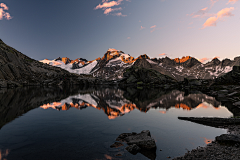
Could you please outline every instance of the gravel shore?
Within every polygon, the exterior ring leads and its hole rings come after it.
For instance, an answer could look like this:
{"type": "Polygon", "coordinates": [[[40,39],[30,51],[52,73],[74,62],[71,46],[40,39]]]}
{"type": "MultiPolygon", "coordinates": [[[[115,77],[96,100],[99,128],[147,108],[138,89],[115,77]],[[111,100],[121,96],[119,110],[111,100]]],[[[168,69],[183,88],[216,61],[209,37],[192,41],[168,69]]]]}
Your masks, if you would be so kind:
{"type": "MultiPolygon", "coordinates": [[[[174,158],[173,160],[240,160],[240,144],[237,143],[233,144],[226,143],[222,144],[221,142],[221,144],[216,140],[204,147],[199,147],[190,151],[183,156],[181,157],[174,158]]],[[[240,139],[240,125],[231,125],[222,127],[228,129],[228,134],[239,136],[240,139]]]]}

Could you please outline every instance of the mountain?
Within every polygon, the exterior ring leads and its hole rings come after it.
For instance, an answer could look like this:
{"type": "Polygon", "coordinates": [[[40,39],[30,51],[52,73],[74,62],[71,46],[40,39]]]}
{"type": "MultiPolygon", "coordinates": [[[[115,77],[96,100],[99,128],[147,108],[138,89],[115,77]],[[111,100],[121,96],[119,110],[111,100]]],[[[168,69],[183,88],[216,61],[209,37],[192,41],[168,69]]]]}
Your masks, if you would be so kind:
{"type": "Polygon", "coordinates": [[[107,80],[113,80],[118,81],[124,79],[124,73],[130,68],[134,66],[140,67],[156,71],[164,75],[166,75],[178,81],[182,81],[186,78],[191,79],[215,79],[229,72],[233,69],[233,66],[240,65],[240,57],[236,57],[234,60],[226,59],[221,61],[217,58],[215,58],[211,61],[205,64],[202,63],[195,58],[190,56],[180,58],[170,59],[169,57],[161,58],[150,58],[146,55],[140,55],[137,59],[119,50],[109,48],[102,58],[98,58],[92,61],[78,61],[68,60],[69,63],[65,63],[65,61],[60,58],[56,59],[52,61],[46,60],[41,61],[41,62],[60,67],[67,70],[72,73],[83,74],[89,74],[95,77],[101,78],[107,80]]]}
{"type": "MultiPolygon", "coordinates": [[[[82,76],[76,74],[70,73],[64,69],[45,64],[33,59],[32,59],[13,48],[7,45],[0,39],[0,87],[12,87],[28,85],[53,85],[78,84],[84,81],[94,81],[91,83],[95,83],[96,78],[86,78],[82,76]]],[[[61,60],[67,65],[69,63],[69,59],[66,58],[61,60]]],[[[79,61],[84,61],[84,59],[79,59],[79,61]]],[[[58,63],[58,61],[54,61],[54,63],[58,63]]]]}

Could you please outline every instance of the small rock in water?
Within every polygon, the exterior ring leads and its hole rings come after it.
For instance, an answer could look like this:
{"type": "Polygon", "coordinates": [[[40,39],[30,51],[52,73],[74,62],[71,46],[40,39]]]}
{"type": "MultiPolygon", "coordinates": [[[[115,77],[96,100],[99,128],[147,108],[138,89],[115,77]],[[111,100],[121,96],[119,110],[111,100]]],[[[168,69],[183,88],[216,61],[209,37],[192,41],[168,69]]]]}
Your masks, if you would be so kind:
{"type": "Polygon", "coordinates": [[[119,142],[116,142],[109,147],[111,148],[118,148],[122,146],[123,146],[123,144],[119,142]]]}
{"type": "Polygon", "coordinates": [[[154,139],[152,138],[149,130],[144,130],[140,133],[134,133],[136,132],[128,133],[124,133],[120,134],[116,140],[117,141],[124,142],[128,144],[129,146],[128,145],[125,149],[132,154],[136,154],[139,152],[148,158],[152,160],[155,160],[156,158],[156,144],[154,139]]]}

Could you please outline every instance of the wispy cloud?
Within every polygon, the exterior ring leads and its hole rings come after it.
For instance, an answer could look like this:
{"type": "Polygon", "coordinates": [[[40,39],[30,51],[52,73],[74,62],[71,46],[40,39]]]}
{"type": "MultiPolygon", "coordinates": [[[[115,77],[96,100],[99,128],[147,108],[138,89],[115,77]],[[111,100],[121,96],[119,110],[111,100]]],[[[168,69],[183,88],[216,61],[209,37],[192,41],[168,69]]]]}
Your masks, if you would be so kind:
{"type": "Polygon", "coordinates": [[[104,14],[109,14],[110,12],[122,10],[122,8],[121,7],[117,8],[111,9],[113,8],[107,8],[104,12],[104,14]]]}
{"type": "Polygon", "coordinates": [[[145,27],[141,26],[140,29],[141,30],[145,29],[145,27]]]}
{"type": "Polygon", "coordinates": [[[239,0],[229,0],[227,4],[234,4],[239,0]]]}
{"type": "Polygon", "coordinates": [[[211,0],[210,5],[211,3],[211,9],[213,7],[215,3],[219,1],[220,0],[211,0]]]}
{"type": "Polygon", "coordinates": [[[123,0],[119,0],[117,1],[113,1],[107,2],[109,1],[103,1],[103,3],[98,5],[98,6],[95,7],[95,11],[97,9],[108,8],[120,5],[121,4],[123,0]]]}
{"type": "Polygon", "coordinates": [[[203,28],[201,29],[207,28],[205,27],[216,26],[218,21],[223,19],[223,17],[228,17],[233,16],[235,15],[230,12],[234,10],[234,7],[229,7],[231,8],[225,8],[220,11],[216,14],[216,16],[208,18],[204,24],[203,23],[203,28]]]}
{"type": "Polygon", "coordinates": [[[203,63],[209,60],[209,58],[203,58],[201,59],[197,59],[202,63],[203,63]]]}
{"type": "Polygon", "coordinates": [[[157,28],[157,25],[154,25],[150,27],[151,31],[151,33],[158,29],[162,29],[161,28],[157,28]]]}
{"type": "Polygon", "coordinates": [[[191,14],[187,14],[187,16],[191,16],[193,18],[202,18],[214,16],[214,14],[208,13],[209,9],[210,8],[207,7],[203,8],[198,11],[191,14]]]}
{"type": "Polygon", "coordinates": [[[8,10],[9,9],[6,4],[2,3],[0,5],[0,20],[2,20],[4,18],[8,20],[12,19],[12,18],[9,13],[4,11],[4,10],[8,10]]]}
{"type": "Polygon", "coordinates": [[[119,13],[115,13],[111,15],[118,16],[126,17],[128,15],[123,15],[120,11],[119,13]]]}
{"type": "Polygon", "coordinates": [[[165,53],[161,53],[163,54],[159,54],[159,56],[164,56],[168,54],[165,53]]]}
{"type": "Polygon", "coordinates": [[[210,17],[210,19],[209,17],[203,25],[203,29],[207,27],[214,26],[216,26],[218,18],[216,17],[210,17]]]}
{"type": "MultiPolygon", "coordinates": [[[[112,1],[106,0],[102,0],[102,3],[98,5],[94,8],[94,10],[101,9],[105,10],[104,11],[104,14],[107,15],[111,14],[112,15],[116,16],[120,16],[124,17],[128,15],[123,15],[121,12],[117,13],[113,13],[111,12],[122,10],[122,7],[116,8],[112,8],[118,6],[122,4],[123,0],[116,0],[112,1]]],[[[131,1],[127,0],[125,0],[129,2],[131,1]]]]}
{"type": "Polygon", "coordinates": [[[150,27],[151,29],[156,28],[156,25],[150,27]]]}
{"type": "Polygon", "coordinates": [[[131,37],[127,37],[127,39],[131,39],[131,37]]]}

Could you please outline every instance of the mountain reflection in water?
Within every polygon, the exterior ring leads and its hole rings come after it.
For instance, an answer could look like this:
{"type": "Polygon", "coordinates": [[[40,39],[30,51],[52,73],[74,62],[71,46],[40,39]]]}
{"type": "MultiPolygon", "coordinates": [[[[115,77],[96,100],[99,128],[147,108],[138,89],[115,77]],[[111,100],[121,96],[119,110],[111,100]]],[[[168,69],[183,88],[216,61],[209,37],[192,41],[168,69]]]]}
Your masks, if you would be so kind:
{"type": "Polygon", "coordinates": [[[199,92],[191,92],[189,95],[182,91],[175,90],[169,91],[164,91],[160,89],[142,90],[138,90],[134,88],[128,88],[125,90],[115,88],[29,88],[0,90],[0,159],[14,160],[19,159],[29,160],[36,159],[88,159],[92,160],[101,159],[136,159],[143,160],[148,159],[146,155],[142,154],[132,155],[125,150],[126,145],[117,149],[110,148],[120,133],[139,132],[143,130],[150,130],[152,136],[155,140],[158,148],[156,152],[156,159],[167,159],[168,156],[174,157],[182,155],[186,152],[186,148],[189,150],[208,143],[216,136],[220,134],[226,133],[226,130],[218,129],[178,120],[177,116],[223,116],[228,117],[232,114],[217,101],[213,98],[199,92]]]}
{"type": "MultiPolygon", "coordinates": [[[[220,103],[214,98],[201,93],[197,93],[191,94],[185,96],[184,92],[176,90],[171,91],[165,94],[160,94],[156,91],[155,93],[159,95],[150,100],[148,99],[142,99],[130,98],[129,100],[124,97],[124,93],[122,90],[110,89],[106,89],[99,91],[93,91],[92,93],[82,94],[71,96],[66,99],[62,100],[59,102],[55,102],[42,105],[41,108],[46,109],[52,108],[60,111],[61,110],[65,111],[71,108],[75,108],[80,110],[89,107],[93,107],[99,110],[103,110],[106,115],[107,115],[109,119],[114,119],[125,114],[130,112],[135,109],[136,109],[142,112],[148,112],[149,109],[155,109],[157,108],[165,110],[158,111],[161,113],[166,114],[169,109],[173,108],[178,109],[182,109],[188,111],[195,109],[202,108],[207,109],[212,108],[219,109],[220,103]]],[[[149,92],[154,92],[154,90],[152,91],[143,91],[149,93],[149,92]]]]}

